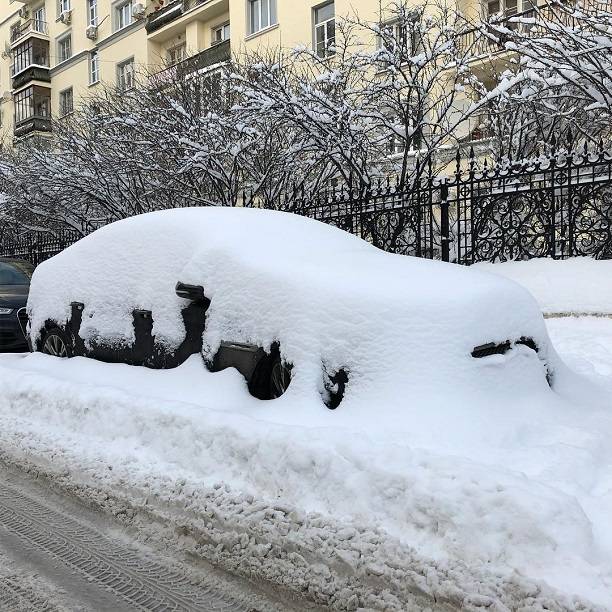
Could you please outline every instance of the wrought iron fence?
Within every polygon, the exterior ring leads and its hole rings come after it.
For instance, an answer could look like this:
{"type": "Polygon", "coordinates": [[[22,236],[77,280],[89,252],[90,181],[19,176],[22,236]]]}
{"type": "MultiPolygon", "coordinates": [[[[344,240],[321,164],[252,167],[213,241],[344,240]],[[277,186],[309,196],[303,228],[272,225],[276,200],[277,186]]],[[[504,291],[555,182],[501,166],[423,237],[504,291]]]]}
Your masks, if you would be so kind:
{"type": "Polygon", "coordinates": [[[52,232],[29,232],[16,236],[9,234],[0,238],[0,257],[13,257],[25,259],[36,265],[57,254],[81,238],[82,234],[75,230],[60,230],[52,232]]]}
{"type": "MultiPolygon", "coordinates": [[[[382,249],[399,254],[470,264],[481,261],[500,261],[548,257],[560,259],[575,256],[590,256],[601,259],[612,259],[612,152],[600,147],[592,150],[564,151],[548,157],[480,167],[472,151],[463,168],[460,156],[447,174],[429,174],[416,184],[405,187],[390,179],[352,189],[333,189],[312,198],[295,190],[280,197],[273,206],[328,223],[360,236],[382,249]]],[[[22,256],[36,264],[55,254],[79,238],[80,232],[69,230],[63,232],[25,234],[17,240],[0,238],[0,256],[22,256]]],[[[258,194],[247,194],[244,199],[244,206],[261,206],[258,194]]]]}

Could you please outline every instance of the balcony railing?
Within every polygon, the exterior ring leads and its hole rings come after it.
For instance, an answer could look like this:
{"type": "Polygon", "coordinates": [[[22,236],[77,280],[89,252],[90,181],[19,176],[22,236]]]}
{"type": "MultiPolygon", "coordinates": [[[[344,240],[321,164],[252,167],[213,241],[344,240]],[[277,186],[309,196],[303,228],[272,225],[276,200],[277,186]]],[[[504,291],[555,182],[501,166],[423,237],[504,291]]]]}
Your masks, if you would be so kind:
{"type": "Polygon", "coordinates": [[[231,60],[231,52],[230,41],[228,40],[215,45],[201,52],[155,74],[152,78],[152,82],[156,85],[162,86],[178,79],[182,79],[197,72],[219,65],[226,63],[231,60]]]}
{"type": "Polygon", "coordinates": [[[551,21],[567,26],[573,26],[574,19],[571,15],[549,4],[528,9],[519,13],[502,17],[491,17],[480,26],[465,31],[460,37],[459,46],[461,52],[468,53],[477,58],[500,52],[505,50],[505,45],[508,40],[503,34],[496,30],[494,26],[502,26],[506,29],[520,32],[527,35],[538,35],[542,33],[537,23],[520,23],[519,19],[532,19],[537,16],[544,20],[551,21]]]}
{"type": "Polygon", "coordinates": [[[12,44],[16,42],[27,34],[32,33],[48,35],[48,26],[47,22],[37,19],[30,19],[11,30],[10,42],[12,44]]]}

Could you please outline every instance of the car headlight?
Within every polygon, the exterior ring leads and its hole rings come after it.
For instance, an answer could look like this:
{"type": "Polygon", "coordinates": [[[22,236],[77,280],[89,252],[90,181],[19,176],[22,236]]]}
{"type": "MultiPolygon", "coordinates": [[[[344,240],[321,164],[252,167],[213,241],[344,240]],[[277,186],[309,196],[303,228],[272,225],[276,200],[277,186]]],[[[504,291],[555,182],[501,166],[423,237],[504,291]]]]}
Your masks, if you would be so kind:
{"type": "Polygon", "coordinates": [[[13,309],[9,308],[0,307],[0,315],[10,315],[13,311],[13,309]]]}

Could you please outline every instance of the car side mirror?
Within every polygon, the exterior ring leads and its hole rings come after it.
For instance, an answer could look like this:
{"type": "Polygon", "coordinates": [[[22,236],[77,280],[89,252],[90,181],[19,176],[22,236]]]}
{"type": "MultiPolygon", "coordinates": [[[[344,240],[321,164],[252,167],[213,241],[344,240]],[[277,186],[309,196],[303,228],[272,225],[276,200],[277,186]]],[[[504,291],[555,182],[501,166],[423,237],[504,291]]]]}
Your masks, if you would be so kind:
{"type": "Polygon", "coordinates": [[[197,285],[191,285],[180,282],[178,282],[175,287],[176,295],[181,298],[190,300],[196,302],[207,302],[208,300],[205,296],[203,286],[197,285]]]}

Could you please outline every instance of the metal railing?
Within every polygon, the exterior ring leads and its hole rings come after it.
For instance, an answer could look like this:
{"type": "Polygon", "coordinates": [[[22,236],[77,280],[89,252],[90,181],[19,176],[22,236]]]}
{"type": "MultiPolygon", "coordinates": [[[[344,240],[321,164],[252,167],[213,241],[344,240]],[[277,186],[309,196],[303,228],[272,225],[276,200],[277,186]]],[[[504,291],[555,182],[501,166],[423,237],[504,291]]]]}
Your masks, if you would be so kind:
{"type": "Polygon", "coordinates": [[[509,38],[499,31],[500,26],[504,29],[520,32],[529,36],[535,36],[543,33],[537,23],[521,23],[521,20],[530,20],[536,17],[542,20],[569,26],[576,26],[575,20],[570,12],[550,4],[544,4],[532,7],[528,9],[511,15],[491,16],[483,21],[479,26],[471,28],[462,33],[459,38],[460,51],[468,52],[476,58],[504,51],[509,38]]]}
{"type": "Polygon", "coordinates": [[[11,45],[27,34],[31,33],[35,33],[44,35],[48,35],[48,26],[47,22],[37,19],[30,19],[16,27],[11,29],[10,39],[11,45]]]}
{"type": "Polygon", "coordinates": [[[160,71],[150,78],[154,86],[162,86],[175,80],[184,78],[199,71],[229,62],[231,58],[231,52],[230,41],[226,40],[204,50],[199,53],[160,71]]]}
{"type": "MultiPolygon", "coordinates": [[[[458,154],[454,173],[447,176],[434,176],[431,172],[416,184],[405,186],[391,179],[354,187],[332,189],[315,197],[296,189],[268,203],[269,207],[313,218],[353,233],[389,252],[466,264],[546,257],[558,259],[581,256],[612,260],[612,150],[582,148],[578,150],[563,150],[551,156],[514,163],[478,168],[472,150],[466,170],[462,170],[462,160],[458,154]]],[[[52,233],[27,233],[13,240],[9,235],[0,240],[0,256],[23,256],[36,263],[60,251],[83,234],[71,230],[52,233]]],[[[245,206],[261,207],[261,197],[256,193],[244,193],[242,201],[245,206]]]]}

